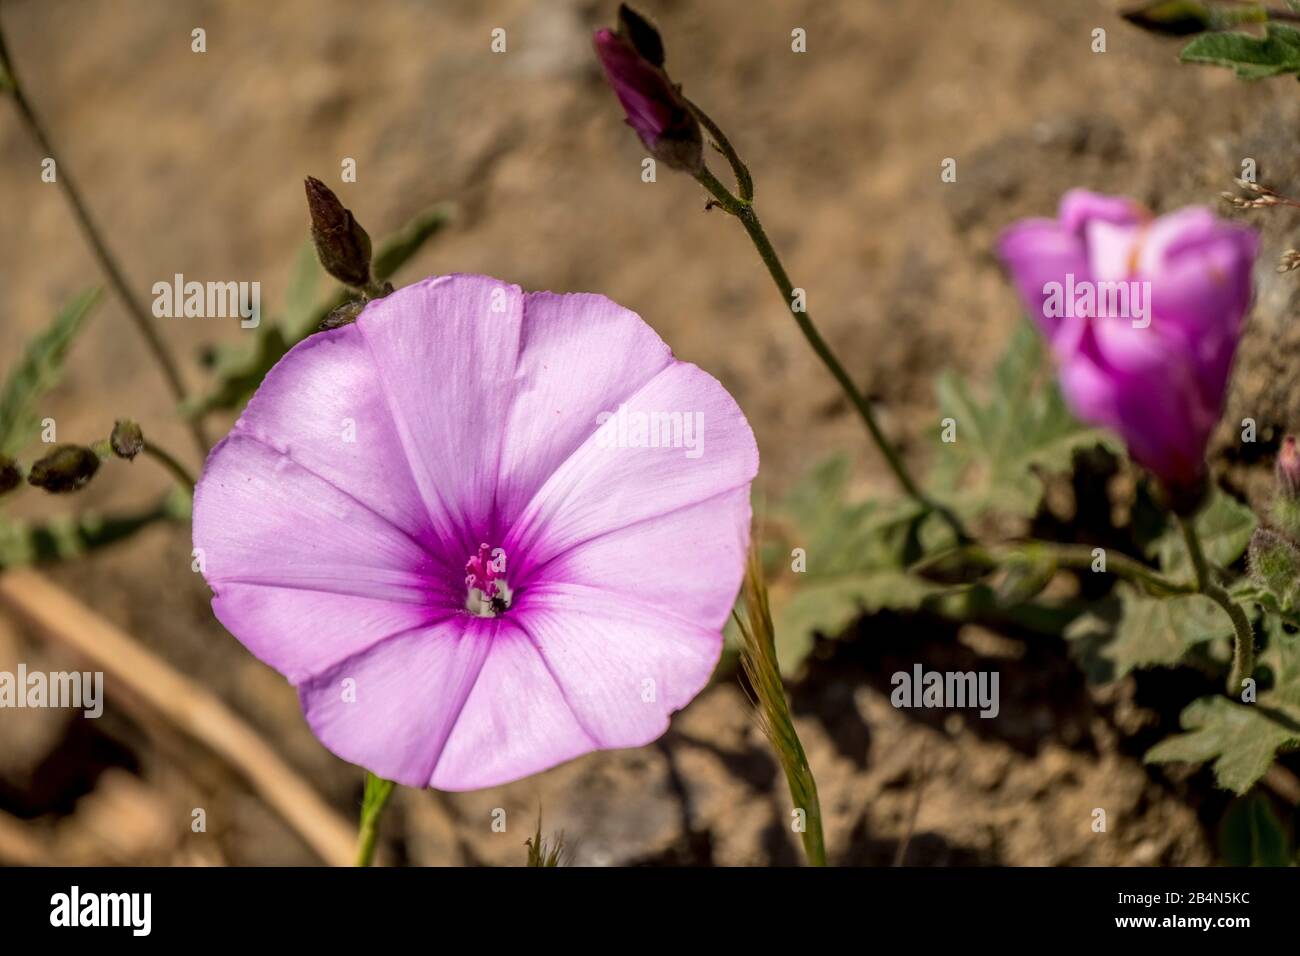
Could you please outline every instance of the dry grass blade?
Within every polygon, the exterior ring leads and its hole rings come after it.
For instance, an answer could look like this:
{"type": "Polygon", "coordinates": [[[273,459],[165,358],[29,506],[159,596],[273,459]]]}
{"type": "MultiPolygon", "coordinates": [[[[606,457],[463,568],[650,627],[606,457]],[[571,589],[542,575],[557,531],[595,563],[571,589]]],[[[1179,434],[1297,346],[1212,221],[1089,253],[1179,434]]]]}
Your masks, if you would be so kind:
{"type": "Polygon", "coordinates": [[[809,863],[815,866],[826,866],[826,858],[819,800],[815,780],[793,723],[781,676],[776,652],[775,635],[761,563],[756,546],[751,542],[742,594],[743,612],[736,612],[735,617],[741,636],[741,662],[756,697],[755,702],[760,724],[773,747],[786,776],[795,810],[802,813],[802,840],[809,863]]]}
{"type": "Polygon", "coordinates": [[[539,809],[537,825],[535,835],[524,842],[528,849],[527,867],[556,867],[564,865],[566,856],[563,831],[558,834],[553,845],[548,844],[542,834],[542,817],[539,809]]]}
{"type": "Polygon", "coordinates": [[[128,635],[39,573],[25,568],[15,568],[0,574],[0,602],[38,626],[43,631],[87,659],[157,713],[211,749],[238,770],[269,805],[280,814],[329,865],[346,866],[352,862],[356,840],[352,826],[339,815],[247,725],[216,696],[183,676],[128,635]]]}

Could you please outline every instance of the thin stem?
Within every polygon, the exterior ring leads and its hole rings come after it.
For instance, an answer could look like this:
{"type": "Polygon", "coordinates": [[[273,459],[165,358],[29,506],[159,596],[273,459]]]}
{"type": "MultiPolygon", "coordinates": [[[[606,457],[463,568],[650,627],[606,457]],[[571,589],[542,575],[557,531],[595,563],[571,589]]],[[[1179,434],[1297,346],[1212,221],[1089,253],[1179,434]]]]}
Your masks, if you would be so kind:
{"type": "Polygon", "coordinates": [[[367,772],[359,827],[356,866],[367,867],[371,865],[376,846],[378,821],[395,787],[394,782],[385,780],[367,772]]]}
{"type": "MultiPolygon", "coordinates": [[[[177,363],[151,322],[149,314],[131,291],[122,271],[92,218],[66,162],[58,156],[43,125],[27,98],[6,46],[2,25],[0,25],[0,91],[7,91],[12,97],[22,121],[46,157],[54,160],[57,180],[67,197],[76,218],[96,257],[131,319],[137,327],[163,373],[170,391],[178,404],[185,402],[186,392],[177,363]]],[[[186,423],[201,455],[206,456],[209,446],[201,421],[191,420],[186,423]]]]}
{"type": "MultiPolygon", "coordinates": [[[[1096,560],[1093,549],[1085,545],[1061,544],[1033,539],[1009,545],[968,544],[936,554],[913,565],[910,570],[913,574],[921,574],[939,567],[955,558],[968,565],[989,570],[1003,566],[1011,556],[1031,548],[1037,549],[1049,557],[1057,567],[1079,570],[1091,570],[1096,560]]],[[[1106,572],[1128,581],[1153,594],[1170,595],[1198,593],[1197,585],[1172,581],[1138,561],[1124,554],[1108,551],[1105,556],[1106,572]]]]}
{"type": "Polygon", "coordinates": [[[1256,3],[1251,0],[1224,0],[1228,3],[1236,4],[1241,8],[1235,16],[1231,18],[1224,24],[1214,28],[1219,30],[1242,24],[1271,21],[1281,21],[1296,22],[1300,21],[1300,12],[1285,9],[1269,7],[1256,3]]]}
{"type": "Polygon", "coordinates": [[[951,526],[959,541],[970,540],[962,524],[949,509],[929,498],[912,477],[897,450],[883,432],[869,403],[827,343],[805,309],[795,310],[793,306],[795,288],[764,229],[752,203],[733,196],[705,167],[697,177],[721,207],[740,220],[807,342],[835,379],[865,425],[895,478],[907,495],[928,509],[937,513],[951,526]]]}
{"type": "MultiPolygon", "coordinates": [[[[1175,582],[1163,576],[1153,569],[1122,553],[1107,551],[1105,557],[1107,571],[1132,583],[1140,585],[1152,593],[1171,595],[1195,593],[1195,587],[1190,584],[1175,582]]],[[[1095,561],[1094,549],[1084,545],[1062,545],[1046,542],[1034,542],[1039,546],[1045,546],[1059,567],[1090,571],[1095,561]]]]}
{"type": "Polygon", "coordinates": [[[153,458],[165,467],[182,487],[192,496],[194,492],[196,483],[194,478],[186,468],[172,455],[164,449],[151,442],[145,441],[143,452],[153,458]]]}
{"type": "Polygon", "coordinates": [[[711,117],[690,100],[685,100],[686,106],[696,118],[709,132],[717,149],[727,160],[732,169],[736,182],[739,199],[745,203],[753,199],[753,184],[751,175],[746,164],[742,161],[727,137],[711,117]]]}
{"type": "Polygon", "coordinates": [[[1235,635],[1233,660],[1228,682],[1228,694],[1235,697],[1240,694],[1244,682],[1253,674],[1255,661],[1253,631],[1244,611],[1213,579],[1192,520],[1180,516],[1178,519],[1195,572],[1198,591],[1213,600],[1227,613],[1234,627],[1235,635]]]}
{"type": "Polygon", "coordinates": [[[1292,10],[1268,7],[1264,7],[1262,10],[1267,20],[1275,21],[1294,22],[1300,22],[1300,12],[1292,10]]]}

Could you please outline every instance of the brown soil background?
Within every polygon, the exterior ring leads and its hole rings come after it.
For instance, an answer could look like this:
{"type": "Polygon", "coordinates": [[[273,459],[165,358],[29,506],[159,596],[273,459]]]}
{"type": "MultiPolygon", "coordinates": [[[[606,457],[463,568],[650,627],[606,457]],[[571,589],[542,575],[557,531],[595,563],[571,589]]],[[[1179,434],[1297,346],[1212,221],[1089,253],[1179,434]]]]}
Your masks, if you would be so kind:
{"type": "MultiPolygon", "coordinates": [[[[758,493],[776,497],[814,463],[837,451],[853,454],[862,495],[891,492],[888,474],[789,319],[738,225],[711,212],[691,179],[662,170],[654,185],[639,181],[642,153],[589,53],[590,29],[613,19],[613,2],[528,2],[12,0],[0,12],[24,84],[142,299],[161,278],[260,280],[265,310],[280,302],[307,225],[301,178],[313,173],[330,183],[375,237],[437,200],[457,203],[458,221],[398,277],[478,270],[536,289],[598,291],[638,311],[682,357],[715,373],[748,411],[763,457],[758,493]],[[507,29],[508,54],[489,53],[490,30],[507,29]],[[358,182],[338,183],[342,158],[357,159],[358,182]],[[208,53],[190,52],[193,28],[206,28],[208,53]]],[[[663,30],[673,76],[721,122],[754,171],[759,209],[812,313],[918,469],[926,464],[936,371],[987,372],[1017,318],[1017,306],[990,253],[997,230],[1020,215],[1052,213],[1059,193],[1074,184],[1135,195],[1159,211],[1214,199],[1252,156],[1264,183],[1292,187],[1300,113],[1292,79],[1245,86],[1224,71],[1178,66],[1173,46],[1128,29],[1109,4],[1084,0],[932,0],[644,2],[663,30]],[[790,52],[792,28],[808,31],[808,53],[790,52]],[[957,183],[940,183],[943,158],[957,159],[957,183]],[[1096,27],[1107,30],[1107,52],[1090,52],[1096,27]]],[[[1144,768],[1140,753],[1187,698],[1173,678],[1140,695],[1132,683],[1090,691],[1058,642],[1034,641],[879,616],[822,654],[790,690],[821,794],[833,862],[861,864],[1210,864],[1225,800],[1205,774],[1144,768]],[[888,673],[919,659],[932,669],[992,660],[1003,671],[1004,714],[996,721],[921,718],[888,705],[888,673]],[[1108,832],[1090,830],[1095,807],[1107,809],[1108,832]]],[[[595,755],[503,788],[458,796],[404,791],[383,823],[385,858],[414,864],[519,863],[539,807],[579,863],[785,864],[799,862],[783,780],[733,679],[705,691],[655,747],[595,755]],[[507,833],[490,828],[495,807],[508,810],[507,833]]],[[[47,862],[309,864],[318,858],[229,768],[173,730],[123,713],[110,688],[108,713],[95,723],[44,712],[0,712],[0,812],[47,862]],[[191,808],[207,809],[208,833],[190,833],[191,808]]],[[[202,580],[190,572],[188,528],[154,527],[124,545],[49,571],[54,578],[172,664],[219,693],[351,820],[359,803],[361,772],[331,757],[306,730],[292,688],[245,652],[211,617],[202,580]]],[[[40,182],[40,155],[6,103],[0,103],[0,355],[5,366],[64,300],[101,277],[57,187],[40,182]]],[[[1267,492],[1266,458],[1279,430],[1300,421],[1293,314],[1299,280],[1270,270],[1296,224],[1283,213],[1257,217],[1265,230],[1258,302],[1226,420],[1260,422],[1260,450],[1242,453],[1225,424],[1217,464],[1229,482],[1254,498],[1267,492]]],[[[63,440],[92,440],[127,415],[197,466],[159,378],[119,305],[108,296],[73,352],[68,378],[47,402],[63,440]]],[[[165,478],[143,462],[106,469],[80,498],[59,501],[18,493],[5,506],[31,516],[69,507],[115,509],[152,500],[165,478]]],[[[203,347],[244,336],[235,320],[174,319],[161,327],[197,384],[203,347]]],[[[0,669],[74,667],[76,662],[25,627],[0,617],[0,669]]],[[[0,863],[22,854],[0,838],[0,863]]]]}

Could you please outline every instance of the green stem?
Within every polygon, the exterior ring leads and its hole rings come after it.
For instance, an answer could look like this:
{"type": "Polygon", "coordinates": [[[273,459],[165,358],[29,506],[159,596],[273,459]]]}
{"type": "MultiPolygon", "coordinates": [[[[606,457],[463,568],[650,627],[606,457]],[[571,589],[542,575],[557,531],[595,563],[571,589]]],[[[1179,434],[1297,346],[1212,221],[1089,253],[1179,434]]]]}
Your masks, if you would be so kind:
{"type": "Polygon", "coordinates": [[[359,827],[356,866],[367,867],[371,865],[376,845],[378,821],[395,787],[392,781],[385,780],[367,772],[359,827]]]}
{"type": "Polygon", "coordinates": [[[731,167],[735,178],[740,201],[749,203],[753,197],[753,184],[751,175],[746,164],[742,161],[727,137],[711,117],[689,100],[685,100],[687,107],[696,118],[709,132],[717,149],[726,159],[731,167]]]}
{"type": "Polygon", "coordinates": [[[1235,635],[1233,660],[1228,682],[1228,694],[1234,697],[1240,694],[1244,681],[1253,674],[1255,659],[1253,630],[1244,611],[1213,578],[1192,520],[1180,516],[1178,519],[1196,575],[1197,590],[1217,603],[1228,615],[1234,627],[1235,635]]]}
{"type": "MultiPolygon", "coordinates": [[[[809,345],[835,379],[866,427],[898,483],[907,495],[927,509],[938,514],[951,526],[959,541],[971,540],[960,521],[949,509],[928,497],[912,477],[898,452],[882,430],[870,405],[820,333],[806,310],[797,311],[792,307],[795,288],[769,239],[751,202],[734,196],[706,167],[702,167],[695,177],[713,197],[714,203],[739,219],[809,345]]],[[[738,169],[745,169],[737,157],[738,169]]]]}
{"type": "MultiPolygon", "coordinates": [[[[913,574],[923,574],[956,558],[967,565],[992,571],[1003,566],[1009,558],[1030,548],[1038,549],[1050,557],[1057,567],[1079,570],[1091,570],[1095,561],[1093,549],[1086,545],[1061,544],[1054,542],[1032,539],[1009,545],[966,544],[931,556],[913,565],[910,570],[913,574]]],[[[1122,553],[1106,551],[1106,571],[1143,588],[1151,594],[1170,595],[1198,593],[1197,585],[1176,582],[1166,578],[1153,569],[1122,553]]]]}
{"type": "MultiPolygon", "coordinates": [[[[139,331],[160,368],[176,402],[181,405],[186,399],[186,390],[176,361],[153,325],[148,312],[132,293],[121,268],[111,253],[103,236],[92,220],[87,206],[65,161],[58,156],[43,125],[27,98],[6,47],[3,30],[0,25],[0,91],[8,92],[13,99],[21,120],[45,156],[55,161],[56,179],[67,197],[76,218],[96,257],[131,319],[139,331]]],[[[201,422],[192,419],[186,423],[201,454],[206,456],[209,444],[201,422]]]]}
{"type": "Polygon", "coordinates": [[[173,456],[162,448],[151,442],[145,441],[143,452],[153,458],[165,467],[182,487],[192,496],[194,492],[196,483],[194,478],[184,466],[173,456]]]}
{"type": "MultiPolygon", "coordinates": [[[[1189,584],[1172,581],[1151,568],[1123,553],[1107,551],[1105,559],[1107,571],[1130,582],[1141,586],[1151,593],[1167,595],[1187,594],[1194,593],[1195,587],[1189,584]]],[[[1091,570],[1095,559],[1092,548],[1085,545],[1064,545],[1042,542],[1057,561],[1058,566],[1079,570],[1091,570]]]]}

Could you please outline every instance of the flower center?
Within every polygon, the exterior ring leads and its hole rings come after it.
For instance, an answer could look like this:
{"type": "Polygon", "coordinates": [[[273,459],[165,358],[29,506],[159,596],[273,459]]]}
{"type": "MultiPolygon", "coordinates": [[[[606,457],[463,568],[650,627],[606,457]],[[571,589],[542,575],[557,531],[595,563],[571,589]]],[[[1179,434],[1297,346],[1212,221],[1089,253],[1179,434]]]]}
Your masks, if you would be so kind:
{"type": "Polygon", "coordinates": [[[501,548],[493,549],[486,543],[480,545],[477,554],[470,557],[465,566],[466,575],[465,582],[467,591],[466,608],[471,613],[484,617],[495,617],[510,607],[512,591],[505,579],[506,567],[506,554],[501,548]]]}

